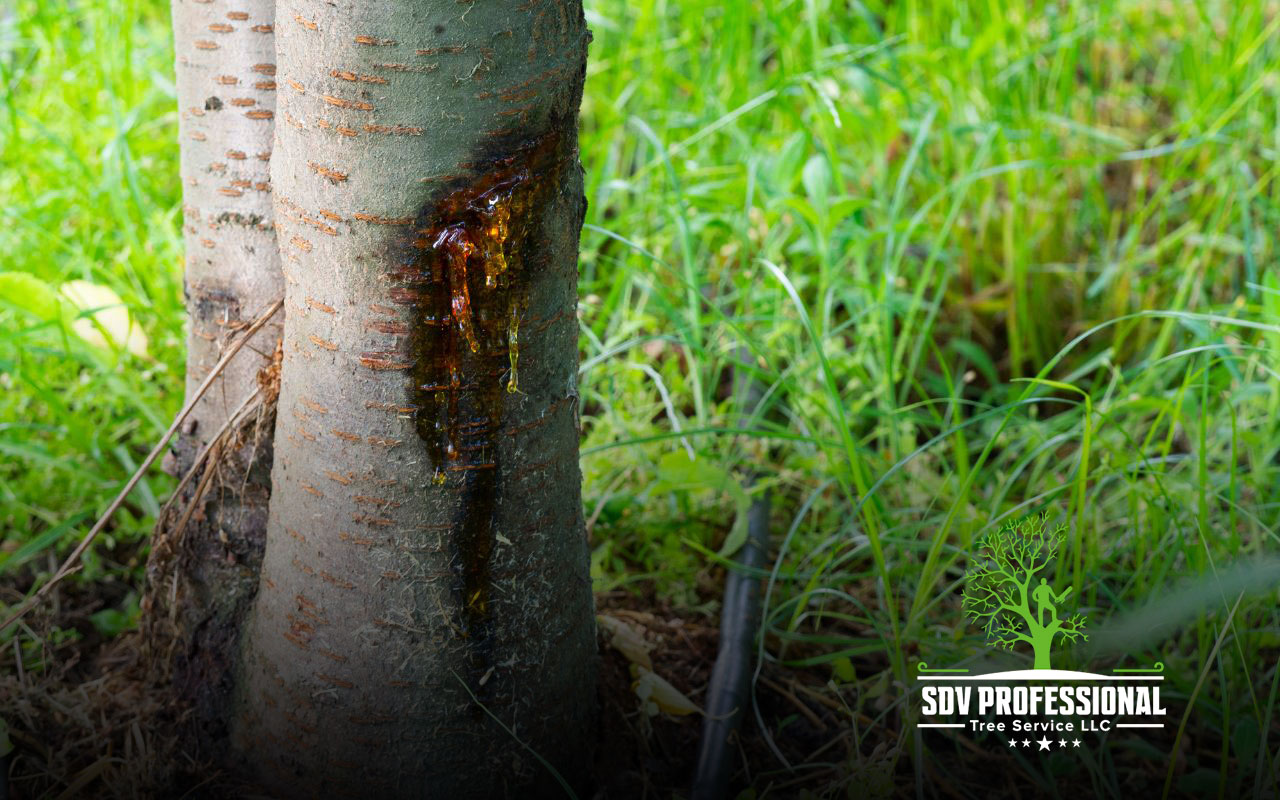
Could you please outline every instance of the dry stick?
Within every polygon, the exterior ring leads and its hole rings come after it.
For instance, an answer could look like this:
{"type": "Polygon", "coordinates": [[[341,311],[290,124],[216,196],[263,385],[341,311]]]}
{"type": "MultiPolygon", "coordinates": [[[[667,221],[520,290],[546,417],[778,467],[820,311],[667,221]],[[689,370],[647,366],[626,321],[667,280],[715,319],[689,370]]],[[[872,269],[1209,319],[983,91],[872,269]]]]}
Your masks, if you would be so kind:
{"type": "Polygon", "coordinates": [[[16,611],[0,624],[0,634],[31,610],[59,582],[74,569],[77,562],[145,473],[164,450],[171,438],[218,376],[244,345],[284,305],[282,298],[275,301],[228,349],[199,386],[160,439],[107,509],[51,578],[16,611]]]}
{"type": "Polygon", "coordinates": [[[208,490],[213,478],[218,471],[217,456],[221,453],[222,441],[213,443],[210,448],[213,460],[201,476],[192,499],[185,509],[175,530],[175,535],[180,535],[184,531],[194,512],[201,504],[204,497],[208,490]]]}
{"type": "MultiPolygon", "coordinates": [[[[155,534],[159,534],[169,512],[175,504],[183,491],[200,469],[210,458],[216,447],[221,444],[223,439],[232,428],[239,425],[243,420],[239,419],[240,416],[261,391],[260,387],[254,390],[224,422],[211,440],[209,445],[199,454],[189,470],[185,473],[158,515],[155,534]]],[[[181,525],[172,535],[176,536],[181,533],[181,525]]]]}
{"type": "Polygon", "coordinates": [[[817,714],[800,700],[791,690],[768,678],[761,676],[759,681],[788,701],[816,728],[823,732],[827,731],[828,727],[817,714]]]}

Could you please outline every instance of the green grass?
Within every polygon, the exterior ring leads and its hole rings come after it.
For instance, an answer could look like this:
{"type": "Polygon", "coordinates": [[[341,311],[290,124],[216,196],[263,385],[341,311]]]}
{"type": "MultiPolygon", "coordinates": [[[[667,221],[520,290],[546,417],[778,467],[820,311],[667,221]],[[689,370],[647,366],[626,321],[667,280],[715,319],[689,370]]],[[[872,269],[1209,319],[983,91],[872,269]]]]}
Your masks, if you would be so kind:
{"type": "MultiPolygon", "coordinates": [[[[8,551],[41,532],[57,530],[67,519],[93,517],[103,509],[181,404],[183,365],[180,198],[175,141],[176,117],[167,8],[159,3],[108,3],[77,6],[24,2],[0,20],[0,227],[0,271],[25,272],[51,284],[80,279],[113,288],[150,336],[152,360],[100,351],[17,309],[22,297],[0,296],[0,524],[8,551]]],[[[134,548],[113,545],[137,541],[147,532],[172,482],[158,471],[149,476],[88,564],[88,575],[136,575],[134,548]]],[[[69,541],[81,531],[74,526],[60,530],[69,541]]]]}
{"type": "MultiPolygon", "coordinates": [[[[582,153],[590,205],[582,248],[583,461],[595,576],[601,589],[650,586],[677,606],[715,608],[720,547],[741,499],[723,486],[758,471],[775,496],[775,550],[763,651],[772,662],[832,670],[865,753],[882,743],[918,768],[917,747],[952,748],[944,739],[914,740],[901,690],[913,662],[977,662],[989,651],[959,611],[959,587],[972,544],[1008,518],[1045,508],[1070,527],[1057,579],[1074,584],[1093,624],[1120,629],[1182,596],[1175,626],[1131,641],[1128,664],[1164,660],[1173,705],[1195,701],[1183,734],[1197,743],[1174,764],[1160,753],[1080,762],[1099,794],[1119,794],[1127,775],[1171,771],[1171,791],[1249,794],[1259,762],[1278,748],[1276,576],[1261,559],[1280,551],[1280,272],[1275,231],[1280,230],[1280,6],[1259,2],[830,2],[722,3],[592,0],[587,15],[594,34],[583,113],[582,153]],[[747,408],[730,391],[732,369],[748,371],[767,389],[763,402],[747,408]],[[690,473],[671,453],[695,453],[701,489],[673,488],[690,473]]],[[[149,334],[155,360],[110,357],[72,345],[16,310],[0,310],[0,521],[10,549],[102,507],[180,403],[182,369],[176,140],[166,9],[161,3],[110,1],[73,10],[25,1],[1,29],[0,266],[54,282],[81,278],[114,287],[149,334]]],[[[172,482],[157,472],[112,533],[122,544],[139,540],[172,482]]],[[[136,581],[132,549],[105,543],[88,575],[136,581]]],[[[1030,779],[1053,785],[1052,763],[1025,765],[1030,779]]],[[[1074,653],[1077,663],[1116,656],[1090,645],[1074,653]]]]}

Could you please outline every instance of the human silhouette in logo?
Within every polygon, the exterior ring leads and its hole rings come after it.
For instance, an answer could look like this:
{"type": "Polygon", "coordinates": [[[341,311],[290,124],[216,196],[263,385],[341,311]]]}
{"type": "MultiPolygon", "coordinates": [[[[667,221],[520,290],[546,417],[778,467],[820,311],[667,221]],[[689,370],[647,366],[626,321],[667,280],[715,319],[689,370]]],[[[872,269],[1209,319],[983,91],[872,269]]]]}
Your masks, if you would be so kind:
{"type": "Polygon", "coordinates": [[[1040,584],[1033,590],[1032,599],[1038,604],[1037,619],[1043,627],[1059,620],[1055,603],[1064,602],[1071,592],[1073,587],[1068,587],[1059,594],[1055,594],[1052,589],[1048,586],[1045,578],[1040,578],[1040,584]],[[1052,618],[1047,623],[1044,618],[1047,610],[1052,618]]]}

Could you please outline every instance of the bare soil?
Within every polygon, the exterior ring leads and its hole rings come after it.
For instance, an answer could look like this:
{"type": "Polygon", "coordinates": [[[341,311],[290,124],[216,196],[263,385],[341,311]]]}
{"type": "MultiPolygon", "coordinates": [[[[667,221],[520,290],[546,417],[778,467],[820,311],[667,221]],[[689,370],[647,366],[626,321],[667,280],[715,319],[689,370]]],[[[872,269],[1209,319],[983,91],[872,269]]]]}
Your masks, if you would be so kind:
{"type": "MultiPolygon", "coordinates": [[[[0,707],[15,748],[5,763],[9,798],[218,798],[263,796],[219,766],[217,753],[195,752],[179,739],[185,712],[144,670],[146,644],[136,631],[105,640],[89,620],[94,611],[117,604],[127,586],[66,582],[53,602],[24,618],[22,659],[15,650],[0,666],[0,707]]],[[[848,713],[837,689],[827,683],[827,670],[798,671],[766,665],[757,684],[756,702],[761,720],[773,732],[772,745],[749,710],[738,740],[739,759],[727,798],[747,790],[772,797],[845,796],[853,784],[859,797],[868,795],[856,774],[875,764],[856,756],[848,713]]],[[[692,781],[702,723],[700,714],[675,715],[647,710],[636,693],[630,661],[601,635],[598,685],[600,734],[595,758],[599,800],[686,797],[692,781]]],[[[673,609],[643,594],[619,592],[597,595],[598,611],[626,623],[647,641],[655,672],[699,706],[717,653],[717,622],[704,614],[673,609]]],[[[23,586],[0,588],[11,602],[23,586]]]]}

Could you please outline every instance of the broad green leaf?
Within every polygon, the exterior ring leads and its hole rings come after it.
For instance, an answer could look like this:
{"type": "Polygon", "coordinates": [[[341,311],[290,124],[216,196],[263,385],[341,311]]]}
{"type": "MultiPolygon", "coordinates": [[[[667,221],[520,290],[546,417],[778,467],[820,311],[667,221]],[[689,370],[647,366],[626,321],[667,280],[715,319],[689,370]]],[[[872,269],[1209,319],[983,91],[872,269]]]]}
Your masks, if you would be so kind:
{"type": "Polygon", "coordinates": [[[659,460],[657,470],[659,480],[654,487],[654,491],[665,491],[703,489],[723,490],[735,482],[729,473],[705,458],[691,459],[684,450],[676,450],[663,455],[659,460]]]}
{"type": "Polygon", "coordinates": [[[826,157],[819,154],[810,157],[803,168],[802,181],[808,197],[817,207],[825,208],[829,199],[831,184],[831,171],[826,157]]]}
{"type": "Polygon", "coordinates": [[[856,679],[856,671],[850,658],[846,656],[841,656],[832,660],[831,664],[834,677],[842,683],[853,683],[856,679]]]}
{"type": "Polygon", "coordinates": [[[745,543],[748,535],[747,514],[747,507],[739,503],[735,516],[734,522],[721,547],[717,552],[719,556],[727,558],[735,554],[745,543]]]}
{"type": "Polygon", "coordinates": [[[691,459],[684,450],[675,450],[660,457],[657,469],[658,479],[651,489],[656,493],[676,491],[707,490],[728,492],[735,505],[735,519],[718,554],[723,557],[732,556],[745,542],[748,534],[747,511],[750,505],[750,496],[731,473],[705,458],[691,459]]]}
{"type": "Polygon", "coordinates": [[[62,306],[58,294],[53,287],[36,277],[22,272],[0,272],[0,301],[24,312],[43,322],[59,319],[62,312],[62,306]]]}

